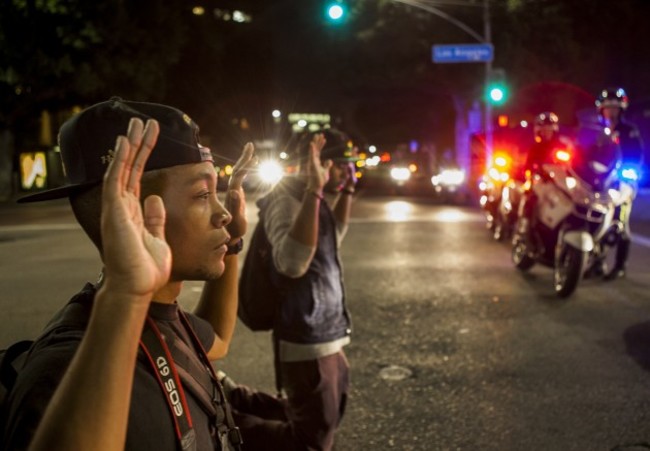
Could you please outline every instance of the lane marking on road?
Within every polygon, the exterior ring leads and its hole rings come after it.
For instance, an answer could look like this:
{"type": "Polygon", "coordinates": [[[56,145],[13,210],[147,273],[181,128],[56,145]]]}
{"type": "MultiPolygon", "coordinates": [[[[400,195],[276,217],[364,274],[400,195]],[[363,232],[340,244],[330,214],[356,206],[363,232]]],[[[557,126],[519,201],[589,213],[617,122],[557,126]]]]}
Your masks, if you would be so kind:
{"type": "Polygon", "coordinates": [[[448,210],[432,214],[397,214],[393,214],[376,217],[356,217],[350,218],[350,223],[360,224],[377,223],[450,223],[486,222],[484,214],[474,213],[469,213],[461,211],[448,210]]]}
{"type": "Polygon", "coordinates": [[[394,224],[403,223],[418,223],[422,224],[429,223],[456,223],[485,222],[484,218],[477,219],[471,218],[466,218],[462,220],[454,220],[454,221],[437,218],[430,218],[417,217],[413,218],[400,219],[378,218],[351,218],[349,221],[350,224],[373,224],[396,223],[394,224]]]}
{"type": "Polygon", "coordinates": [[[81,230],[80,225],[75,223],[69,223],[65,224],[32,224],[16,225],[0,226],[0,233],[34,232],[49,231],[60,231],[77,230],[81,230]]]}

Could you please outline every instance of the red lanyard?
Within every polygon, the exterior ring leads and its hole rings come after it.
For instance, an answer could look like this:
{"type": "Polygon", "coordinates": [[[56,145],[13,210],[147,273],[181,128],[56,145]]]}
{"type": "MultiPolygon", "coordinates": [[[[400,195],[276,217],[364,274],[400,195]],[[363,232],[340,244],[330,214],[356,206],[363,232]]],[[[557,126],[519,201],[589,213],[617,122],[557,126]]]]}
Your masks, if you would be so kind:
{"type": "Polygon", "coordinates": [[[218,380],[214,369],[202,344],[198,338],[193,328],[192,328],[186,315],[180,308],[178,311],[181,320],[193,343],[199,357],[208,371],[212,380],[213,385],[219,394],[219,397],[222,401],[222,406],[224,417],[224,428],[219,434],[219,439],[222,445],[222,449],[230,448],[229,444],[236,449],[240,449],[243,441],[240,430],[235,424],[229,403],[227,402],[226,397],[221,384],[218,380]]]}
{"type": "Polygon", "coordinates": [[[182,450],[196,450],[195,433],[193,429],[191,415],[187,403],[184,391],[170,351],[154,321],[148,315],[140,343],[140,346],[149,361],[160,386],[165,394],[174,424],[177,438],[182,450]]]}
{"type": "MultiPolygon", "coordinates": [[[[182,450],[187,451],[196,450],[196,439],[191,417],[181,379],[171,352],[154,320],[148,316],[143,332],[140,345],[148,359],[160,386],[165,395],[174,423],[177,439],[182,450]]],[[[197,376],[191,374],[206,371],[206,379],[202,385],[204,387],[211,385],[215,392],[212,396],[212,403],[221,399],[221,419],[222,423],[216,424],[217,439],[224,450],[233,447],[238,450],[242,442],[240,430],[235,426],[231,411],[217,377],[206,352],[183,311],[179,309],[178,313],[181,321],[194,346],[194,350],[202,364],[189,371],[190,387],[195,395],[200,395],[200,389],[197,390],[197,376]]],[[[204,401],[214,407],[210,400],[204,401]]],[[[185,353],[191,351],[187,347],[185,353]]]]}

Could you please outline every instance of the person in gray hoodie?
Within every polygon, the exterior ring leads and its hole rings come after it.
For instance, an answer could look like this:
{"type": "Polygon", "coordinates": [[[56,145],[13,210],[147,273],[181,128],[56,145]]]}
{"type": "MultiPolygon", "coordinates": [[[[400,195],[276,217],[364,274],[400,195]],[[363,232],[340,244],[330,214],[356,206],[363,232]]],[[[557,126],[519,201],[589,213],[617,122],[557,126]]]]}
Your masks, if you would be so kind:
{"type": "Polygon", "coordinates": [[[347,135],[337,130],[327,129],[321,132],[307,134],[299,142],[297,150],[300,165],[296,176],[287,176],[268,194],[259,200],[260,217],[272,248],[272,278],[283,295],[273,329],[274,353],[276,365],[276,385],[287,397],[275,397],[234,383],[222,374],[228,395],[233,406],[235,419],[248,449],[297,449],[330,450],[333,445],[335,432],[344,413],[349,384],[349,366],[343,348],[350,343],[351,321],[346,307],[342,268],[339,256],[339,248],[346,233],[356,181],[354,164],[356,150],[347,135]]]}

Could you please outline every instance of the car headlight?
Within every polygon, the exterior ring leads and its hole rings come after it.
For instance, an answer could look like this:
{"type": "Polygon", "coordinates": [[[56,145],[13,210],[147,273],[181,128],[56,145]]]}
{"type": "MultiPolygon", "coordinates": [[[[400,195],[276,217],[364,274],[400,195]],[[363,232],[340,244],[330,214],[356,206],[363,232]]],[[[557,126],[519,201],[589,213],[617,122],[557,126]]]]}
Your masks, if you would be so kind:
{"type": "Polygon", "coordinates": [[[405,181],[409,180],[411,176],[411,172],[408,168],[402,167],[394,167],[396,168],[392,168],[390,173],[391,177],[392,178],[397,181],[405,181]]]}
{"type": "Polygon", "coordinates": [[[455,169],[448,169],[442,171],[440,175],[440,179],[442,184],[447,185],[460,185],[464,182],[465,178],[465,174],[463,170],[455,169]]]}
{"type": "Polygon", "coordinates": [[[465,175],[464,171],[457,169],[446,169],[441,171],[441,173],[431,177],[431,183],[435,186],[441,185],[444,186],[458,186],[462,184],[465,179],[465,175]]]}

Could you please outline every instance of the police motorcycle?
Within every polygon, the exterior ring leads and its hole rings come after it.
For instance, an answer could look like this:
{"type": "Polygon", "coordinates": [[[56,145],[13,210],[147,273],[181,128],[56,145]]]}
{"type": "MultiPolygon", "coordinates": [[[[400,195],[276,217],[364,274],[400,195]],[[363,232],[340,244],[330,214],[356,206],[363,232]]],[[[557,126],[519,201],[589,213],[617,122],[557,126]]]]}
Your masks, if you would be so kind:
{"type": "Polygon", "coordinates": [[[502,190],[500,201],[497,207],[497,211],[495,217],[495,223],[493,231],[493,236],[498,242],[511,237],[515,230],[518,217],[519,206],[522,200],[524,192],[524,183],[519,178],[513,177],[508,180],[502,190]]]}
{"type": "Polygon", "coordinates": [[[515,181],[512,176],[513,168],[513,159],[509,153],[501,151],[496,151],[492,159],[491,163],[479,184],[479,190],[480,194],[479,203],[486,216],[486,226],[491,232],[493,238],[498,241],[509,234],[509,230],[513,227],[517,210],[512,211],[513,205],[511,201],[518,199],[518,193],[512,191],[516,186],[515,181]]]}
{"type": "Polygon", "coordinates": [[[604,238],[595,242],[595,247],[590,260],[587,271],[584,275],[585,278],[590,278],[596,276],[606,276],[608,273],[608,267],[609,263],[613,263],[614,257],[610,255],[610,250],[615,249],[625,234],[625,224],[623,218],[620,213],[620,209],[626,205],[630,205],[636,196],[638,189],[638,185],[641,175],[641,171],[639,165],[634,163],[626,163],[624,160],[618,171],[618,185],[615,189],[611,189],[609,193],[612,197],[615,209],[613,220],[604,238]]]}
{"type": "Polygon", "coordinates": [[[608,280],[609,268],[610,263],[615,269],[616,265],[615,252],[609,251],[616,248],[629,230],[626,231],[625,217],[629,214],[629,210],[622,214],[621,209],[629,208],[638,191],[638,184],[642,176],[641,167],[637,162],[626,162],[624,159],[618,171],[618,176],[619,180],[618,189],[610,190],[610,193],[613,197],[615,208],[614,218],[609,231],[605,238],[595,243],[595,247],[592,258],[584,275],[585,278],[604,277],[608,280]]]}
{"type": "Polygon", "coordinates": [[[554,289],[557,296],[563,298],[570,296],[576,289],[588,265],[596,259],[603,258],[603,253],[616,242],[622,229],[615,217],[615,209],[623,203],[628,196],[632,195],[631,185],[621,181],[618,172],[621,164],[620,149],[606,130],[587,129],[579,133],[574,147],[570,149],[560,149],[555,152],[553,163],[545,164],[532,178],[526,189],[532,189],[535,202],[532,219],[526,228],[524,217],[517,220],[517,229],[512,241],[512,261],[519,270],[526,271],[538,263],[554,269],[554,289]]]}

